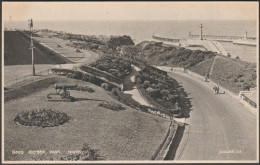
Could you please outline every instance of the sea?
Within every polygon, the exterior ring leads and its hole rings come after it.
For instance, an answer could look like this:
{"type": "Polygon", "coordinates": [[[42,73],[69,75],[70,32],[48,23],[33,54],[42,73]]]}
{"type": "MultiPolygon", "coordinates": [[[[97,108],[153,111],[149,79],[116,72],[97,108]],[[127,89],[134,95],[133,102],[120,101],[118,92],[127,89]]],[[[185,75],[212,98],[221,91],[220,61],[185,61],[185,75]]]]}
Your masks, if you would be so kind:
{"type": "MultiPolygon", "coordinates": [[[[73,20],[42,21],[34,20],[34,29],[47,29],[51,30],[67,32],[76,34],[95,35],[129,35],[137,45],[140,42],[151,39],[153,35],[170,38],[185,39],[188,37],[189,32],[192,34],[200,34],[200,24],[203,24],[203,34],[208,35],[216,35],[239,36],[244,36],[247,30],[248,37],[257,37],[257,22],[253,20],[183,20],[158,20],[154,21],[150,20],[103,20],[97,21],[91,20],[77,21],[73,20]]],[[[231,54],[231,57],[239,56],[241,60],[252,62],[257,62],[257,46],[235,45],[229,42],[219,42],[223,45],[227,52],[231,54]]],[[[20,29],[28,29],[28,19],[23,21],[7,21],[3,24],[5,28],[20,29]]]]}

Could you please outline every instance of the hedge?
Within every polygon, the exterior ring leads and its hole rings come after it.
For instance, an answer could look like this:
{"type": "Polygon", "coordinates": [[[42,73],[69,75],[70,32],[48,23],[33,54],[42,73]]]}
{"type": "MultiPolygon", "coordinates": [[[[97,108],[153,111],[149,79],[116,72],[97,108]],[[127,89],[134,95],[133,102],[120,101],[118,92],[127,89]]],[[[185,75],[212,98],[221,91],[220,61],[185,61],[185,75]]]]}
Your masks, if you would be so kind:
{"type": "Polygon", "coordinates": [[[115,76],[104,71],[102,71],[98,69],[88,66],[84,65],[85,66],[81,66],[80,69],[84,71],[92,74],[97,76],[104,77],[108,80],[116,83],[121,84],[122,82],[122,80],[116,77],[115,76]]]}
{"type": "Polygon", "coordinates": [[[53,74],[57,74],[69,77],[69,78],[73,78],[88,82],[89,82],[96,85],[101,87],[102,84],[105,83],[109,84],[109,88],[107,89],[113,89],[111,88],[120,87],[110,82],[100,78],[94,75],[88,73],[84,73],[79,71],[75,71],[68,69],[56,68],[52,68],[51,71],[53,74]]]}

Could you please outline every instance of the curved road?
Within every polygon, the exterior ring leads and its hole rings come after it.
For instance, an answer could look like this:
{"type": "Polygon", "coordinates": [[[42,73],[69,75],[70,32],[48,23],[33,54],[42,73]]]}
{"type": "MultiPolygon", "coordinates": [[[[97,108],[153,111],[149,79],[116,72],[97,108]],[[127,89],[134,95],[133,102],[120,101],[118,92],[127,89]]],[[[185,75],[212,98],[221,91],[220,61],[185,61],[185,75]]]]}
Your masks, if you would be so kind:
{"type": "Polygon", "coordinates": [[[184,132],[175,155],[175,160],[256,160],[257,150],[256,116],[250,112],[237,101],[227,95],[222,94],[216,95],[214,94],[213,90],[203,85],[204,82],[199,82],[189,77],[181,75],[180,73],[168,73],[168,75],[177,80],[184,88],[187,93],[189,98],[191,98],[191,106],[190,117],[186,119],[186,124],[184,132]]]}

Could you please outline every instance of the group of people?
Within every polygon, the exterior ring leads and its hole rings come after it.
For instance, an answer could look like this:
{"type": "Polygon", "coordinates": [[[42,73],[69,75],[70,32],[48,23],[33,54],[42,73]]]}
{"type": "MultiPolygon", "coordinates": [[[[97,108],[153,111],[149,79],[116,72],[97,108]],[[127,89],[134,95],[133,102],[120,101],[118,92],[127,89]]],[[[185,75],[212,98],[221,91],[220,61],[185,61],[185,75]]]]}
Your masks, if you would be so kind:
{"type": "Polygon", "coordinates": [[[213,89],[215,93],[215,94],[219,94],[219,86],[217,85],[216,84],[213,88],[213,89]]]}

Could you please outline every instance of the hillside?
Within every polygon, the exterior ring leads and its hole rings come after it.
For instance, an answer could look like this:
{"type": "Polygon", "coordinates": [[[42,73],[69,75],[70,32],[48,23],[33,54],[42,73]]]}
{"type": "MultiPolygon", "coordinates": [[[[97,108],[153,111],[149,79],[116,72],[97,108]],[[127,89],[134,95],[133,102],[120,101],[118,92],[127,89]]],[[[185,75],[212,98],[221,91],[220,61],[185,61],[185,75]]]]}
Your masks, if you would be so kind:
{"type": "Polygon", "coordinates": [[[256,86],[256,65],[252,63],[247,62],[218,55],[212,52],[206,51],[196,50],[192,50],[170,46],[165,46],[160,42],[151,42],[145,41],[133,46],[125,46],[121,47],[120,52],[123,56],[134,59],[140,61],[147,61],[148,64],[153,65],[159,65],[175,67],[182,67],[190,70],[199,74],[203,76],[209,75],[212,67],[213,71],[209,77],[215,82],[228,89],[235,93],[239,93],[239,91],[244,90],[248,90],[256,86]],[[213,62],[216,56],[217,57],[215,63],[213,62]]]}
{"type": "Polygon", "coordinates": [[[210,76],[210,78],[216,82],[217,83],[226,88],[230,89],[234,92],[238,94],[240,90],[248,90],[251,88],[256,86],[256,65],[251,63],[237,60],[232,60],[227,58],[221,57],[217,57],[215,60],[212,72],[210,76]]]}
{"type": "Polygon", "coordinates": [[[145,41],[140,43],[135,46],[126,46],[122,47],[121,52],[123,55],[129,57],[134,56],[143,60],[147,61],[148,64],[155,65],[162,65],[178,67],[192,68],[199,64],[200,64],[205,61],[212,61],[212,59],[217,55],[212,52],[207,52],[199,50],[197,50],[193,51],[188,49],[175,47],[176,46],[163,46],[161,42],[149,42],[145,41]]]}
{"type": "MultiPolygon", "coordinates": [[[[30,43],[21,33],[14,31],[5,31],[4,34],[4,65],[22,65],[31,64],[32,62],[32,58],[31,54],[30,43]]],[[[43,52],[36,47],[34,51],[35,64],[62,64],[67,63],[63,59],[56,55],[49,55],[43,52]]]]}

